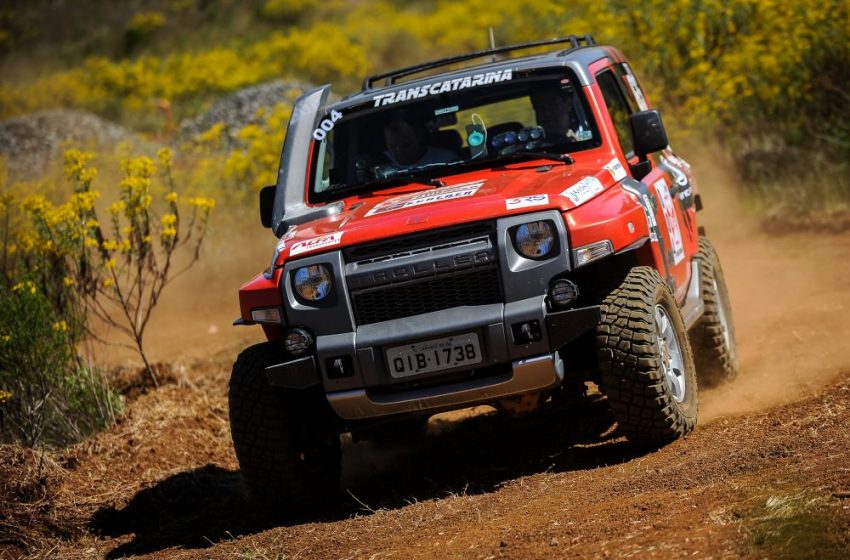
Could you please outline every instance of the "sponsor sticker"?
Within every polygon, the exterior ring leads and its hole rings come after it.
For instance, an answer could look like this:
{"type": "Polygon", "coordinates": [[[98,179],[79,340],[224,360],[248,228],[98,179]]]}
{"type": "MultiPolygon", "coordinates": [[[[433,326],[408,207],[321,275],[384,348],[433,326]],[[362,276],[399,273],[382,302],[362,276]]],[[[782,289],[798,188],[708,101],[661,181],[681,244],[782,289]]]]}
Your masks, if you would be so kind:
{"type": "Polygon", "coordinates": [[[585,202],[604,190],[604,188],[599,180],[594,177],[585,177],[571,187],[562,192],[560,195],[566,197],[570,200],[577,206],[585,202]]]}
{"type": "Polygon", "coordinates": [[[531,195],[506,199],[506,209],[508,210],[545,205],[549,203],[548,194],[538,194],[536,195],[531,195]]]}
{"type": "Polygon", "coordinates": [[[455,105],[450,107],[440,108],[435,110],[433,115],[437,116],[452,113],[459,111],[459,106],[455,105]]]}
{"type": "Polygon", "coordinates": [[[297,231],[297,226],[292,225],[294,226],[290,226],[281,238],[281,240],[286,240],[291,239],[296,235],[297,231]]]}
{"type": "Polygon", "coordinates": [[[392,198],[379,203],[367,212],[365,216],[370,216],[404,209],[426,204],[468,197],[474,195],[485,181],[475,181],[441,188],[437,190],[416,193],[392,198]]]}
{"type": "Polygon", "coordinates": [[[459,90],[512,80],[512,69],[503,70],[481,73],[459,78],[403,89],[393,92],[376,95],[373,99],[374,107],[383,106],[459,90]]]}
{"type": "Polygon", "coordinates": [[[321,236],[305,241],[298,242],[292,245],[289,252],[290,256],[294,256],[305,253],[336,245],[340,243],[344,232],[337,232],[330,234],[321,236]]]}
{"type": "Polygon", "coordinates": [[[666,180],[662,178],[654,183],[654,187],[661,201],[662,208],[670,239],[672,248],[673,264],[675,265],[682,261],[685,255],[678,219],[674,207],[672,198],[668,189],[666,180]]]}
{"type": "Polygon", "coordinates": [[[618,182],[624,178],[625,178],[627,174],[625,168],[617,158],[614,158],[607,164],[604,167],[612,176],[615,181],[618,182]]]}

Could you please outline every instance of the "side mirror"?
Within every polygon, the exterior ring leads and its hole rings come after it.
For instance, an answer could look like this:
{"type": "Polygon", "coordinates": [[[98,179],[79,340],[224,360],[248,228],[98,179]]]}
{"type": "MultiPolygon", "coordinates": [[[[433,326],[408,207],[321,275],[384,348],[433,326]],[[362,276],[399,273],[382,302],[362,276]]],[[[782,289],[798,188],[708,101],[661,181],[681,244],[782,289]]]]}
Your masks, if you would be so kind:
{"type": "Polygon", "coordinates": [[[272,222],[276,186],[266,186],[261,189],[259,193],[259,200],[260,220],[263,227],[267,228],[271,228],[272,222]]]}
{"type": "Polygon", "coordinates": [[[654,109],[633,113],[629,118],[630,129],[635,153],[641,160],[645,160],[648,154],[660,151],[667,147],[669,143],[662,121],[659,110],[654,109]]]}

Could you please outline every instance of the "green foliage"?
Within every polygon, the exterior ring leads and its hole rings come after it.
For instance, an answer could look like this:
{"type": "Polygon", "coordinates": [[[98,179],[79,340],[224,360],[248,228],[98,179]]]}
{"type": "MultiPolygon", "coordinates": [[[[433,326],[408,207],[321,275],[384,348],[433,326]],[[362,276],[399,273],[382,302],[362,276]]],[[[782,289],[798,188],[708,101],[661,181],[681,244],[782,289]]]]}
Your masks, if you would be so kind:
{"type": "Polygon", "coordinates": [[[109,388],[98,371],[81,363],[75,352],[75,338],[66,321],[59,319],[52,305],[31,280],[22,280],[10,288],[0,283],[0,441],[9,442],[16,441],[32,447],[37,444],[65,445],[79,440],[113,421],[120,402],[118,395],[109,388]]]}
{"type": "Polygon", "coordinates": [[[166,26],[167,20],[164,14],[154,11],[149,12],[139,12],[133,15],[126,28],[124,34],[124,49],[126,53],[130,53],[140,44],[147,40],[156,31],[166,26]]]}
{"type": "Polygon", "coordinates": [[[260,13],[261,17],[274,21],[290,24],[298,22],[317,8],[320,4],[319,0],[267,0],[260,9],[260,13]]]}

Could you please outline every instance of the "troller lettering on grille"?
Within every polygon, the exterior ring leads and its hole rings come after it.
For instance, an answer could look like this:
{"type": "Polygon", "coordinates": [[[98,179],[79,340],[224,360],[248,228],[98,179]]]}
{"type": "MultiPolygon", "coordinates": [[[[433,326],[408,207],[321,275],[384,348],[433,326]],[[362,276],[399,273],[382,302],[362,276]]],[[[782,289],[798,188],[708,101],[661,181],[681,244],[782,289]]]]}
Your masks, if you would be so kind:
{"type": "Polygon", "coordinates": [[[357,290],[417,278],[447,273],[495,262],[495,253],[491,250],[482,250],[477,252],[434,259],[403,265],[392,266],[378,270],[349,273],[347,278],[350,289],[357,290]]]}

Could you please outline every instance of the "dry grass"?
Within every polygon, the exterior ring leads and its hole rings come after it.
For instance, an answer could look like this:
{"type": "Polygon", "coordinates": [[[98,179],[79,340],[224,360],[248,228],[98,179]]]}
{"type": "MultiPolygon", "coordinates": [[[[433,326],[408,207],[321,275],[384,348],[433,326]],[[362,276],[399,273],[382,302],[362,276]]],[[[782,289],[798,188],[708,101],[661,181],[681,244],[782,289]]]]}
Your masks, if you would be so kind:
{"type": "Polygon", "coordinates": [[[67,472],[59,463],[56,457],[48,451],[23,448],[16,445],[1,445],[0,450],[0,558],[12,558],[22,554],[29,554],[50,549],[56,539],[69,539],[80,535],[84,530],[79,518],[57,508],[57,504],[67,500],[62,487],[67,472]]]}

